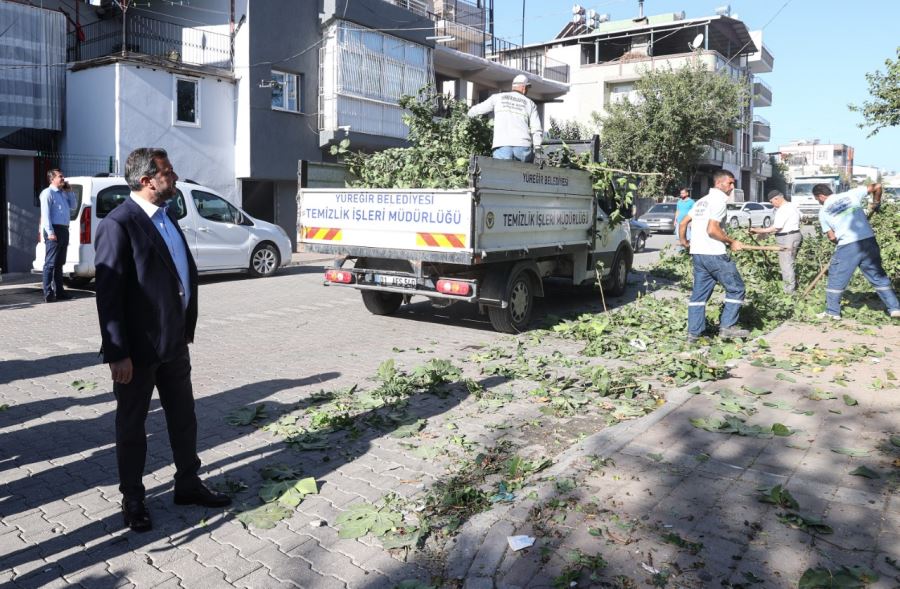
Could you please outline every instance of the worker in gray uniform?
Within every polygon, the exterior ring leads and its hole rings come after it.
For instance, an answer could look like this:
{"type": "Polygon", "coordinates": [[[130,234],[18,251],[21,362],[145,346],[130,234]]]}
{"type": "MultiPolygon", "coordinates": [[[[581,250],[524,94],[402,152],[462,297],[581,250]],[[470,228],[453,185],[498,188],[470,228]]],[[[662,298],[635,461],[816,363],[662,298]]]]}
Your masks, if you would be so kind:
{"type": "Polygon", "coordinates": [[[494,112],[494,124],[492,148],[492,156],[497,159],[533,162],[536,149],[540,150],[542,142],[542,127],[536,104],[526,96],[531,83],[526,75],[520,74],[513,79],[512,91],[495,94],[483,102],[470,108],[467,114],[471,117],[484,115],[494,112]]]}

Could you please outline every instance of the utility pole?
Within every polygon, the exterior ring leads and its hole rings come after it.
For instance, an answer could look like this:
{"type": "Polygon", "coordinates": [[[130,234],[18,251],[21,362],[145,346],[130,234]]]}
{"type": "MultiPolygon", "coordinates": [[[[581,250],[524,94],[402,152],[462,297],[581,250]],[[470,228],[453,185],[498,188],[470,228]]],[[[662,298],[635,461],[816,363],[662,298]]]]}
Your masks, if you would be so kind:
{"type": "MultiPolygon", "coordinates": [[[[524,37],[525,39],[525,20],[526,0],[522,0],[522,14],[521,37],[521,45],[524,49],[525,42],[524,37]]],[[[523,60],[524,58],[524,51],[523,53],[523,60]]]]}

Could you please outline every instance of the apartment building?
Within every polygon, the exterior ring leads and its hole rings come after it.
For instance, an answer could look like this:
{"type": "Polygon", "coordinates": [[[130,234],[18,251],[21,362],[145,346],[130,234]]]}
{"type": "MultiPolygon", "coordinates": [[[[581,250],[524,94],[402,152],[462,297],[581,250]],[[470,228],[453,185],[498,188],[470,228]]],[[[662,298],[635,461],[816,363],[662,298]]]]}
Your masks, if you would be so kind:
{"type": "Polygon", "coordinates": [[[840,143],[823,143],[816,139],[811,140],[797,140],[778,147],[778,151],[782,162],[788,165],[787,177],[789,181],[795,177],[806,176],[812,176],[825,173],[840,173],[848,180],[854,173],[854,148],[848,145],[840,143]]]}
{"type": "Polygon", "coordinates": [[[573,22],[568,23],[553,40],[502,53],[513,57],[523,52],[566,64],[569,71],[570,92],[545,108],[546,116],[561,120],[573,120],[586,124],[591,124],[593,112],[604,114],[608,105],[634,97],[634,83],[647,71],[682,67],[693,62],[701,63],[711,71],[721,72],[747,85],[753,100],[743,111],[741,127],[712,143],[698,166],[693,188],[694,194],[706,194],[714,170],[727,169],[734,174],[746,200],[761,200],[763,181],[773,173],[765,155],[754,154],[753,143],[769,141],[770,125],[755,110],[772,105],[772,89],[758,76],[773,70],[774,58],[762,41],[762,32],[750,32],[744,23],[723,10],[712,16],[688,19],[683,12],[614,20],[576,6],[573,22]]]}
{"type": "MultiPolygon", "coordinates": [[[[258,218],[276,222],[294,236],[297,184],[324,185],[342,182],[342,171],[330,154],[330,146],[346,138],[354,149],[376,150],[405,144],[407,134],[398,100],[428,84],[472,103],[509,86],[522,65],[489,58],[490,49],[504,42],[492,36],[492,0],[221,0],[118,2],[111,0],[44,0],[41,8],[9,0],[0,0],[0,9],[29,15],[32,29],[18,26],[0,39],[0,51],[13,52],[17,45],[33,48],[24,60],[45,78],[31,80],[3,69],[0,82],[18,85],[7,96],[39,92],[34,113],[11,120],[5,107],[0,117],[0,150],[5,166],[16,157],[21,168],[61,165],[68,175],[118,172],[131,149],[147,144],[168,148],[179,175],[211,187],[258,218]],[[38,26],[48,38],[36,43],[33,28],[38,26]],[[52,151],[53,161],[37,155],[52,151]],[[3,143],[3,137],[19,139],[17,143],[3,143]]],[[[17,238],[15,264],[0,263],[6,271],[28,269],[38,220],[31,196],[41,186],[40,173],[30,172],[33,185],[16,193],[29,195],[8,217],[20,219],[28,238],[17,238]]],[[[531,96],[540,103],[556,99],[568,90],[566,65],[527,63],[533,84],[531,96]]]]}

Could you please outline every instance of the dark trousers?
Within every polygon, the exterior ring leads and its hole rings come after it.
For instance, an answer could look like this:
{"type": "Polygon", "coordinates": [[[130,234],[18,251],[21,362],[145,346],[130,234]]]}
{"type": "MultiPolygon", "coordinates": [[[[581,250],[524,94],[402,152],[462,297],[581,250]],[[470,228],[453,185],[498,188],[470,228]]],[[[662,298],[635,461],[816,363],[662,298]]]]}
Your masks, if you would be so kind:
{"type": "Polygon", "coordinates": [[[43,270],[43,294],[45,298],[54,294],[59,295],[64,292],[63,283],[63,266],[65,265],[69,240],[69,228],[65,225],[53,225],[56,240],[49,240],[44,232],[45,252],[45,260],[43,270]]]}
{"type": "Polygon", "coordinates": [[[165,415],[170,443],[176,468],[175,487],[178,492],[191,490],[200,483],[198,476],[200,460],[197,454],[197,426],[191,380],[191,367],[188,349],[186,345],[183,352],[172,361],[149,364],[134,363],[133,379],[128,385],[114,383],[114,393],[117,401],[116,418],[116,449],[121,492],[125,498],[142,500],[146,494],[142,481],[146,459],[147,444],[145,425],[153,390],[156,386],[165,415]]]}

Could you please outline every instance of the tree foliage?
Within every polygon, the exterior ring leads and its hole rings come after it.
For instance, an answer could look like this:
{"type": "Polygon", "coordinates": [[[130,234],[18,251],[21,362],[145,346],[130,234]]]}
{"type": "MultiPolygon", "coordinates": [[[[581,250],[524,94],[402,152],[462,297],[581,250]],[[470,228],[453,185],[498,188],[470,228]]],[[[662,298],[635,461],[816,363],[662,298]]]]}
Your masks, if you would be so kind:
{"type": "Polygon", "coordinates": [[[869,90],[872,100],[864,102],[861,106],[851,104],[849,107],[851,111],[862,113],[865,122],[858,124],[860,128],[871,127],[869,137],[878,133],[881,129],[900,125],[900,47],[897,47],[897,60],[885,59],[885,73],[877,71],[866,74],[866,79],[869,85],[869,90]]]}
{"type": "Polygon", "coordinates": [[[332,148],[332,153],[342,155],[352,177],[351,185],[355,187],[382,188],[462,188],[468,185],[468,165],[472,155],[491,155],[492,133],[490,123],[481,118],[468,118],[467,113],[468,107],[464,102],[436,93],[430,88],[424,88],[415,96],[402,96],[398,104],[407,111],[402,118],[409,128],[409,147],[387,149],[376,153],[350,152],[348,140],[332,148]]]}
{"type": "Polygon", "coordinates": [[[739,124],[742,110],[747,105],[748,95],[745,85],[720,73],[708,71],[703,64],[689,64],[682,68],[646,72],[635,84],[637,99],[608,106],[606,117],[594,116],[601,127],[601,152],[610,167],[640,172],[661,172],[661,176],[648,179],[645,187],[647,192],[661,194],[678,182],[688,184],[696,164],[712,140],[721,139],[739,124]]]}
{"type": "Polygon", "coordinates": [[[576,120],[560,120],[550,117],[549,127],[546,134],[548,139],[567,141],[589,140],[595,133],[588,125],[581,123],[576,120]]]}
{"type": "Polygon", "coordinates": [[[788,183],[786,175],[789,169],[787,163],[778,161],[773,154],[768,160],[772,168],[772,176],[764,181],[764,191],[766,194],[773,189],[778,190],[784,194],[788,194],[788,183]]]}

